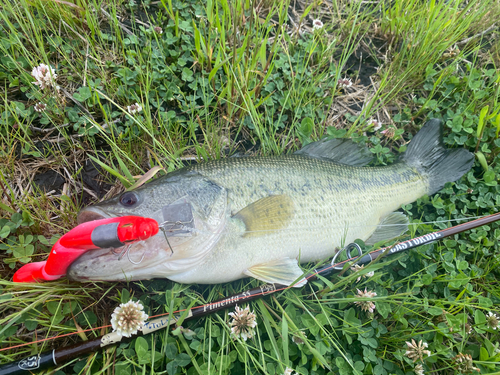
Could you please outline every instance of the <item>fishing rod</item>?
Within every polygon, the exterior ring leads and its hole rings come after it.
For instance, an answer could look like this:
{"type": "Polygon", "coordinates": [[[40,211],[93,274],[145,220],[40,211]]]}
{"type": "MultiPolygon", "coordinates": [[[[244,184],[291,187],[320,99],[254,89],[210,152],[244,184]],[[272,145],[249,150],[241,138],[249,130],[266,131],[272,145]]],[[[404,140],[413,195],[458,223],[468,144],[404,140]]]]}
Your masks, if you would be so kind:
{"type": "MultiPolygon", "coordinates": [[[[11,363],[0,366],[0,375],[24,375],[28,373],[60,365],[67,361],[115,344],[128,341],[138,336],[143,336],[170,326],[180,321],[185,321],[206,316],[215,312],[226,309],[293,287],[279,284],[265,284],[258,287],[209,303],[184,310],[183,314],[176,316],[166,316],[153,319],[146,322],[136,335],[129,338],[124,338],[115,332],[104,335],[82,343],[78,343],[71,346],[33,355],[11,363]]],[[[321,276],[342,272],[349,261],[359,265],[367,264],[381,257],[395,254],[437,241],[444,238],[500,220],[500,212],[491,215],[418,237],[404,241],[363,254],[362,250],[358,245],[353,243],[336,253],[331,262],[305,275],[303,279],[314,280],[321,276]],[[342,252],[348,257],[348,259],[335,263],[342,252]],[[359,254],[352,256],[351,251],[355,249],[359,254]]]]}

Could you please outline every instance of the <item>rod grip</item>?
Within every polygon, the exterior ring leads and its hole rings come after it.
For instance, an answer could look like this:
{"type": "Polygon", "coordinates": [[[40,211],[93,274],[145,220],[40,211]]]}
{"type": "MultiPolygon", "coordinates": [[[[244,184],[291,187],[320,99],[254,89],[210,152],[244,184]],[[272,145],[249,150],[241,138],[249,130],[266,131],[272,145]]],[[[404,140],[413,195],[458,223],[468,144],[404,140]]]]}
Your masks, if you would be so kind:
{"type": "Polygon", "coordinates": [[[0,366],[0,375],[23,375],[32,374],[42,370],[62,364],[81,355],[95,351],[102,347],[105,347],[122,341],[122,336],[117,336],[114,332],[106,335],[87,341],[74,344],[70,346],[38,354],[32,355],[20,360],[0,366]]]}
{"type": "Polygon", "coordinates": [[[17,361],[3,365],[0,365],[0,375],[25,375],[55,366],[56,364],[54,357],[54,350],[42,353],[29,356],[17,361]]]}

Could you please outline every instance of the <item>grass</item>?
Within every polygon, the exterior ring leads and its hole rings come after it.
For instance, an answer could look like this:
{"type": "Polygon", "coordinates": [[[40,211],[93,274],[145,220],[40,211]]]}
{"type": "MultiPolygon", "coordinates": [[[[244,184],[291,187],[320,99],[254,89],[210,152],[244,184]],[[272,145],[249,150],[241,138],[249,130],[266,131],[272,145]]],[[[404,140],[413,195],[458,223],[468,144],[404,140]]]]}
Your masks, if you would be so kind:
{"type": "MultiPolygon", "coordinates": [[[[437,117],[445,121],[445,143],[450,147],[465,147],[477,155],[477,163],[465,177],[436,194],[403,207],[411,220],[412,237],[455,224],[456,219],[497,213],[499,205],[500,49],[498,26],[500,7],[497,1],[345,1],[317,2],[164,0],[153,2],[25,0],[0,3],[0,81],[4,88],[0,102],[0,215],[0,340],[2,364],[53,347],[60,347],[105,333],[114,307],[132,297],[142,302],[151,316],[214,300],[260,284],[248,279],[222,285],[181,285],[166,280],[120,283],[81,284],[64,281],[20,286],[11,282],[14,271],[26,262],[43,260],[57,238],[76,225],[76,213],[84,206],[115,195],[136,183],[136,177],[159,165],[167,173],[189,162],[227,157],[235,153],[251,155],[281,155],[324,136],[349,137],[368,146],[376,156],[376,165],[392,163],[424,120],[437,117]],[[33,85],[32,69],[42,63],[52,67],[57,77],[53,88],[33,85]],[[80,334],[13,349],[8,347],[73,332],[80,334]],[[127,108],[137,102],[143,110],[132,115],[127,108]],[[344,88],[338,80],[350,78],[354,85],[344,88]],[[313,19],[320,19],[325,27],[313,30],[313,19]],[[40,113],[34,109],[40,102],[47,107],[40,113]]],[[[318,281],[251,304],[258,321],[255,337],[246,341],[231,338],[227,311],[185,324],[183,330],[162,331],[57,367],[56,373],[157,374],[283,374],[288,366],[301,374],[407,374],[420,372],[442,374],[500,372],[499,332],[489,314],[500,311],[499,251],[500,226],[492,224],[375,264],[360,273],[376,271],[370,278],[353,273],[318,281]],[[410,340],[427,342],[430,355],[414,363],[406,353],[410,340]],[[376,292],[374,314],[362,310],[358,289],[376,292]]]]}

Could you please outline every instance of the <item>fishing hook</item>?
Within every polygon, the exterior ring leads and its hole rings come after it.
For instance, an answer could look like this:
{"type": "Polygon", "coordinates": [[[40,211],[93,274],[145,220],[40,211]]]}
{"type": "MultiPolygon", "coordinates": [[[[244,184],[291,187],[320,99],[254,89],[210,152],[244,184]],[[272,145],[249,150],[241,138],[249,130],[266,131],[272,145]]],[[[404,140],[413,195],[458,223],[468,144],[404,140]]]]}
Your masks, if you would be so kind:
{"type": "Polygon", "coordinates": [[[118,260],[122,260],[121,259],[125,253],[126,252],[128,251],[131,246],[131,244],[126,244],[128,245],[123,246],[121,251],[118,253],[114,250],[116,250],[116,248],[112,248],[111,252],[116,255],[118,255],[118,260]]]}
{"type": "Polygon", "coordinates": [[[185,225],[192,223],[193,219],[189,220],[191,221],[174,221],[176,222],[169,221],[165,221],[159,225],[159,228],[162,232],[168,245],[171,252],[171,257],[174,253],[174,252],[167,235],[167,231],[171,232],[184,230],[185,231],[192,232],[195,230],[185,225]],[[166,227],[167,225],[171,226],[171,227],[167,229],[166,227]],[[175,226],[180,226],[176,229],[175,226]]]}
{"type": "Polygon", "coordinates": [[[140,260],[137,262],[132,261],[132,259],[130,257],[130,250],[131,246],[129,245],[126,252],[128,260],[133,264],[135,265],[139,265],[143,260],[145,256],[147,249],[145,249],[140,260]]]}
{"type": "MultiPolygon", "coordinates": [[[[168,245],[170,250],[171,250],[171,256],[173,256],[174,251],[168,239],[168,237],[166,233],[166,230],[165,226],[170,222],[166,221],[159,225],[159,228],[162,232],[168,245]]],[[[175,226],[175,223],[174,224],[175,226]]]]}
{"type": "Polygon", "coordinates": [[[128,259],[131,263],[135,265],[139,265],[143,260],[145,256],[147,249],[144,251],[142,256],[139,262],[134,262],[130,257],[130,252],[132,244],[128,244],[124,246],[123,246],[121,251],[120,252],[120,253],[115,252],[116,249],[114,247],[111,251],[113,254],[118,255],[118,259],[116,260],[120,261],[126,253],[128,259]]]}
{"type": "Polygon", "coordinates": [[[170,250],[171,250],[171,255],[172,257],[174,252],[172,247],[171,246],[167,236],[166,235],[164,231],[164,235],[170,250]]]}

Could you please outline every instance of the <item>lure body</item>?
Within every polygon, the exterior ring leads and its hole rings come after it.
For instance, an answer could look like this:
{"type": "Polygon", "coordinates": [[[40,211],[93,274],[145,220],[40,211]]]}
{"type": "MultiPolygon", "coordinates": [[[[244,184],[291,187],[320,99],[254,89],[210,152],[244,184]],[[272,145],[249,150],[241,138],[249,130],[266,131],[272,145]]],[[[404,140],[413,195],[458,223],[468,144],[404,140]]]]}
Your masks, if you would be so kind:
{"type": "Polygon", "coordinates": [[[148,218],[132,216],[123,216],[86,222],[79,225],[60,238],[53,247],[49,255],[48,261],[30,263],[25,265],[14,274],[14,282],[37,282],[42,281],[55,280],[65,276],[69,265],[84,253],[88,251],[101,248],[120,247],[139,241],[145,240],[150,237],[158,233],[158,223],[154,220],[148,218]]]}

